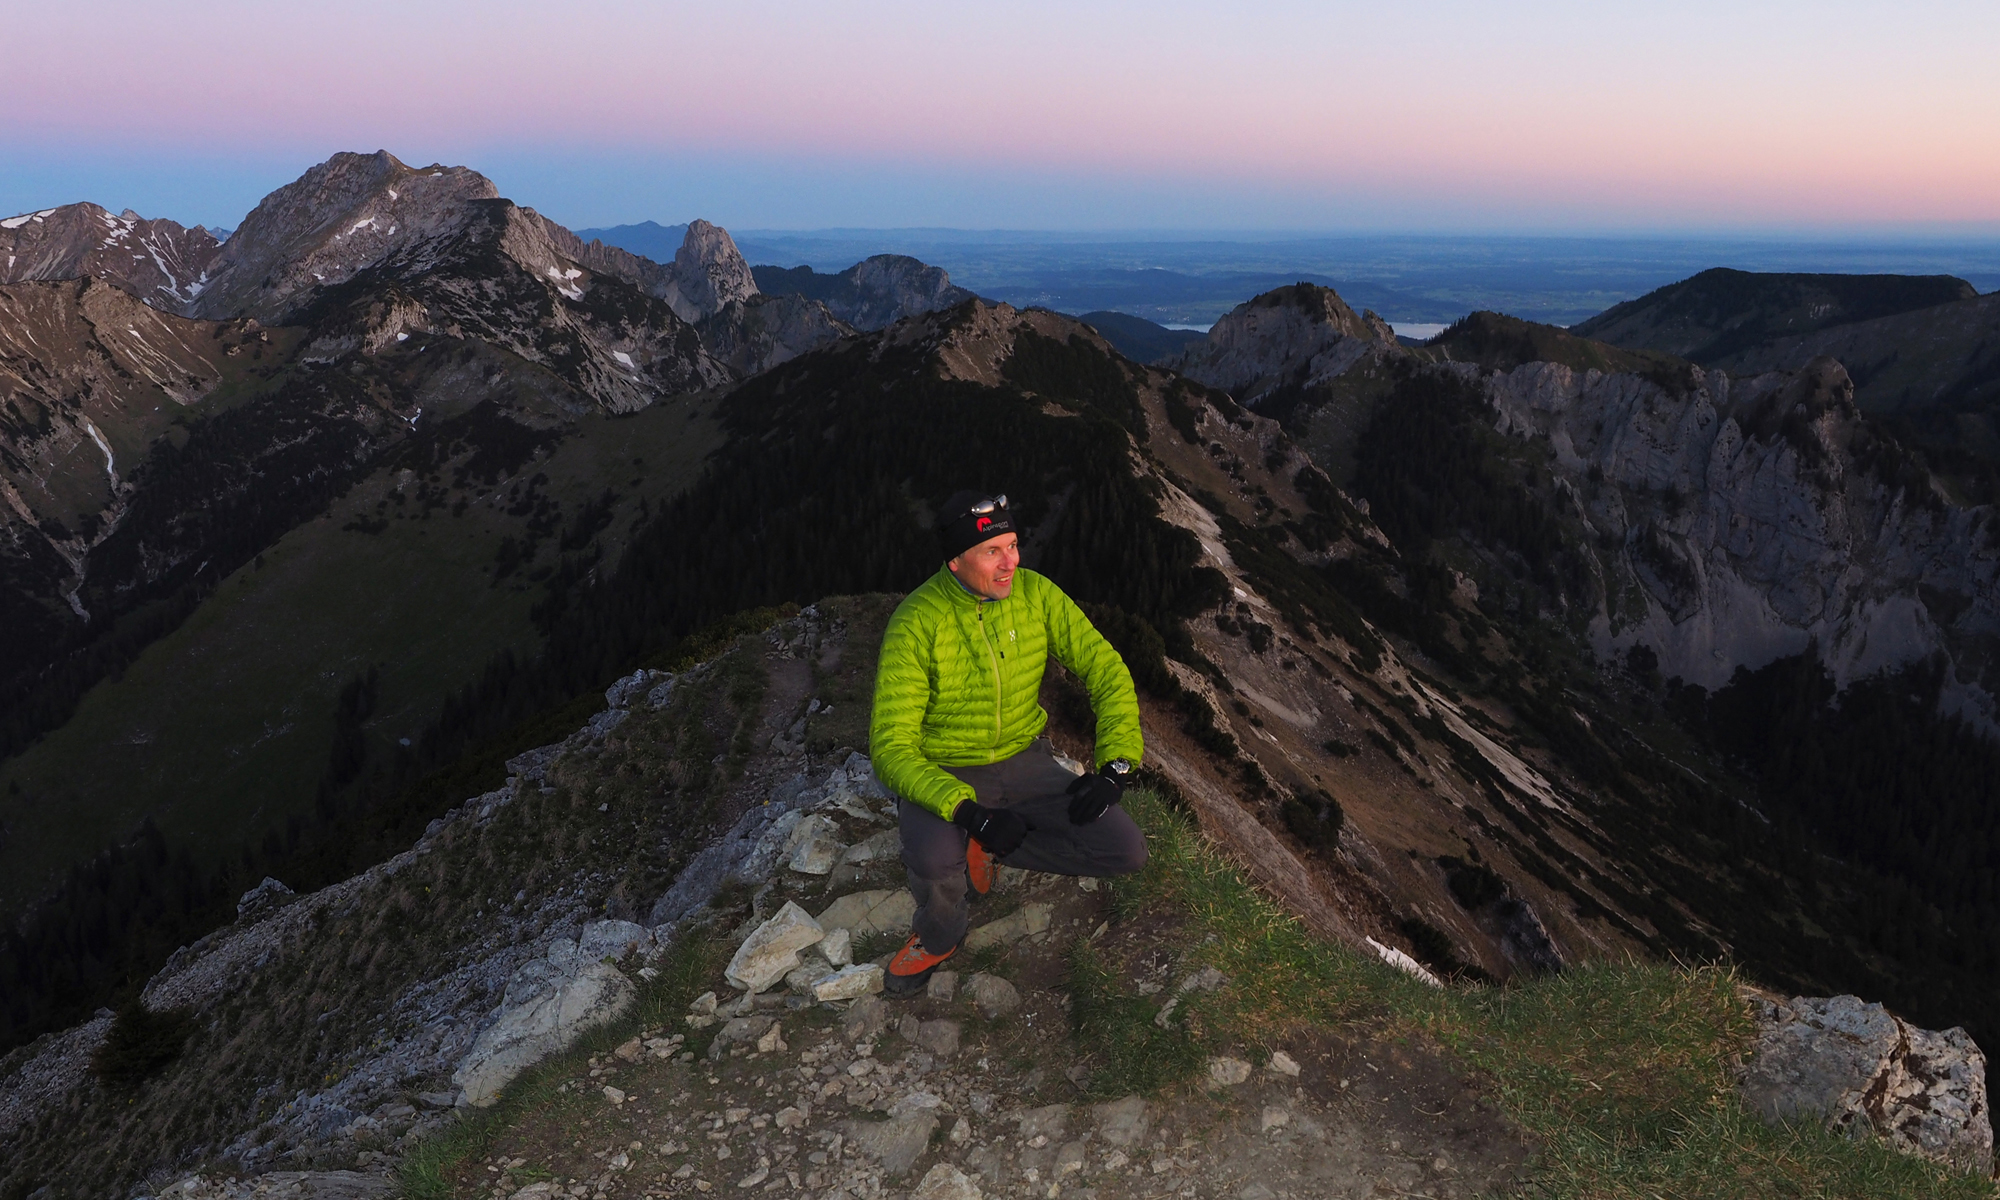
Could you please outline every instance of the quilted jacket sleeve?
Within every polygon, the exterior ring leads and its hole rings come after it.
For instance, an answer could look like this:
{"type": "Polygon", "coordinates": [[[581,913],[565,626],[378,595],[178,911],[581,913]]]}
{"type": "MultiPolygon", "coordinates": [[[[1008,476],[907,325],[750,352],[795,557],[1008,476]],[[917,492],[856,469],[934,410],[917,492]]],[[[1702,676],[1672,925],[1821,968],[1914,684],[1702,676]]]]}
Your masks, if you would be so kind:
{"type": "Polygon", "coordinates": [[[1131,676],[1121,657],[1072,600],[1053,583],[1044,582],[1049,595],[1043,600],[1051,651],[1060,663],[1085,682],[1097,720],[1095,763],[1096,767],[1122,757],[1137,766],[1144,754],[1139,705],[1131,676]]]}
{"type": "Polygon", "coordinates": [[[927,760],[921,750],[923,724],[932,692],[930,648],[927,643],[936,633],[921,616],[911,597],[894,612],[885,630],[878,662],[870,726],[870,755],[877,777],[894,793],[948,820],[960,802],[975,797],[974,789],[927,760]]]}

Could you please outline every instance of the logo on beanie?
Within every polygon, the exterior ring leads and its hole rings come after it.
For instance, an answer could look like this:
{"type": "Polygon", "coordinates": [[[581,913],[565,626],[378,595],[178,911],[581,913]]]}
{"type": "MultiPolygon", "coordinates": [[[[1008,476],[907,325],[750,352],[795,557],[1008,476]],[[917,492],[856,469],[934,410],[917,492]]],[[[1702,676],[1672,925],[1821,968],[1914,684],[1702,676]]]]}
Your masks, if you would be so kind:
{"type": "Polygon", "coordinates": [[[976,531],[983,533],[994,523],[991,517],[979,517],[975,524],[976,531]]]}

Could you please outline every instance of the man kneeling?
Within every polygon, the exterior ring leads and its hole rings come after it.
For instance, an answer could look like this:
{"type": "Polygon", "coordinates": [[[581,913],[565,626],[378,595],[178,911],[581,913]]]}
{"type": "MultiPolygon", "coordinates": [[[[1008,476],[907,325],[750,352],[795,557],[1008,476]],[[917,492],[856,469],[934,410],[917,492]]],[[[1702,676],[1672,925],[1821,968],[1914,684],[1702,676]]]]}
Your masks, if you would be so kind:
{"type": "Polygon", "coordinates": [[[1113,876],[1140,870],[1147,858],[1144,835],[1117,802],[1143,749],[1137,700],[1129,672],[1117,653],[1062,590],[1043,576],[1019,568],[1018,537],[1004,497],[960,492],[947,501],[938,524],[944,567],[904,599],[887,623],[879,658],[870,729],[870,752],[877,775],[898,797],[903,857],[915,903],[912,936],[891,961],[885,988],[892,994],[912,995],[960,945],[968,928],[967,890],[984,894],[992,884],[995,863],[1072,876],[1113,876]],[[1050,655],[1086,684],[1097,720],[1095,772],[1077,777],[1056,760],[1037,693],[1050,655]]]}

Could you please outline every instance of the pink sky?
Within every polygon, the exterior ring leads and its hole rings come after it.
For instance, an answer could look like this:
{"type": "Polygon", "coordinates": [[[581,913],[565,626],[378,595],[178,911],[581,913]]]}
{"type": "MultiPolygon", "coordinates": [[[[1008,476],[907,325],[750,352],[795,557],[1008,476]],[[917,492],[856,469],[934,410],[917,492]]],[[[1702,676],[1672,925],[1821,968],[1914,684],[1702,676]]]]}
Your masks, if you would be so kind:
{"type": "Polygon", "coordinates": [[[73,164],[80,181],[117,178],[112,163],[133,162],[131,188],[185,164],[271,164],[264,184],[217,182],[212,205],[234,212],[332,150],[387,148],[411,161],[452,160],[488,170],[508,193],[578,225],[675,216],[698,208],[742,226],[911,225],[1266,228],[1544,228],[2000,227],[2000,4],[1770,3],[1313,4],[1048,4],[978,5],[404,3],[392,4],[40,4],[9,14],[0,100],[11,119],[0,153],[19,165],[0,185],[0,208],[81,198],[41,195],[73,164]]]}

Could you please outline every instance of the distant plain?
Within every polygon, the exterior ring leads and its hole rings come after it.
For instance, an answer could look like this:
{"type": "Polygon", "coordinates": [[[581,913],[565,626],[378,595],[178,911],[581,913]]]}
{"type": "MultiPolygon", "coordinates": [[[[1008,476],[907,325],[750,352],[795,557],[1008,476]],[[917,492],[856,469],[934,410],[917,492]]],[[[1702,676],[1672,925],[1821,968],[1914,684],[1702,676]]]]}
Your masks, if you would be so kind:
{"type": "Polygon", "coordinates": [[[959,285],[1017,306],[1038,305],[1073,314],[1114,309],[1168,325],[1207,326],[1232,307],[1275,286],[1305,280],[1333,287],[1357,309],[1370,308],[1398,326],[1446,323],[1479,308],[1564,326],[1713,266],[1762,271],[1957,275],[1986,293],[2000,288],[2000,240],[1737,240],[1648,237],[1312,236],[1092,234],[924,229],[836,230],[813,231],[731,230],[748,262],[837,272],[874,253],[905,253],[945,268],[959,285]]]}

